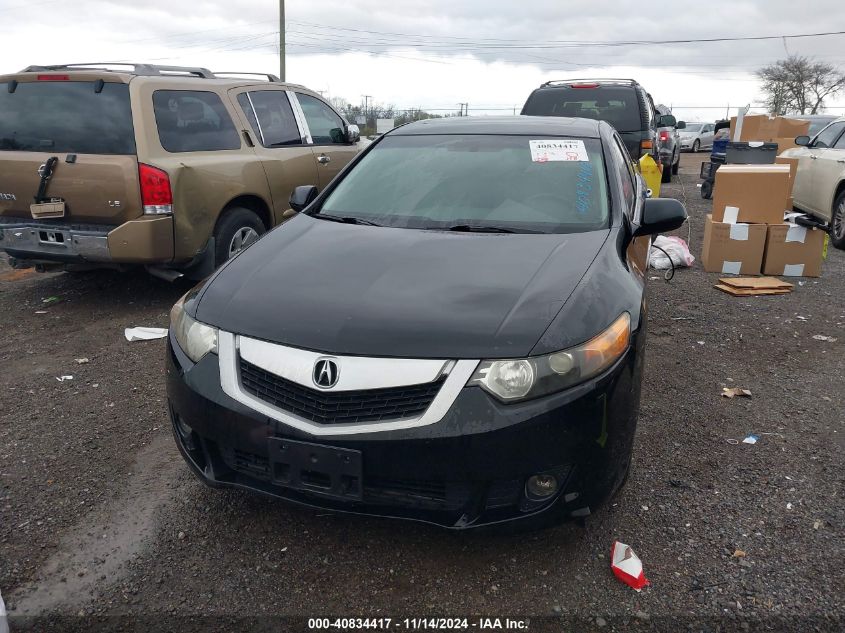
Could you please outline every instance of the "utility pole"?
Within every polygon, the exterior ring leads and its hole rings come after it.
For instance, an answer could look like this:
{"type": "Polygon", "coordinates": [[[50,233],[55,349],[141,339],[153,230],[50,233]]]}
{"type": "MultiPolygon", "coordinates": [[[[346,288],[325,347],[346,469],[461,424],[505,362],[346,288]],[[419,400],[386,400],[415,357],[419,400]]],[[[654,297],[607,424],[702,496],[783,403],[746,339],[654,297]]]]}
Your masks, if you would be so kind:
{"type": "Polygon", "coordinates": [[[460,109],[459,111],[459,115],[457,116],[468,116],[468,103],[461,102],[463,103],[458,103],[460,109]]]}
{"type": "Polygon", "coordinates": [[[286,41],[285,6],[285,0],[280,0],[279,11],[279,29],[280,61],[280,70],[279,77],[282,82],[286,82],[286,41]]]}

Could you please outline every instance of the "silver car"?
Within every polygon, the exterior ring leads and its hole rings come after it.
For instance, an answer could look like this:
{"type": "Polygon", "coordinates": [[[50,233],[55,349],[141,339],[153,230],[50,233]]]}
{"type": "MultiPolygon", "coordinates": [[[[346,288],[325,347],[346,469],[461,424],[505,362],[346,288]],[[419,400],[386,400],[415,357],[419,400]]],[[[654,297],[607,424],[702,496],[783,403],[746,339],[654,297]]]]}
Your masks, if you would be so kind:
{"type": "Polygon", "coordinates": [[[685,128],[680,131],[680,146],[682,151],[688,151],[697,152],[700,150],[711,149],[713,144],[714,136],[714,123],[705,123],[687,122],[685,128]]]}

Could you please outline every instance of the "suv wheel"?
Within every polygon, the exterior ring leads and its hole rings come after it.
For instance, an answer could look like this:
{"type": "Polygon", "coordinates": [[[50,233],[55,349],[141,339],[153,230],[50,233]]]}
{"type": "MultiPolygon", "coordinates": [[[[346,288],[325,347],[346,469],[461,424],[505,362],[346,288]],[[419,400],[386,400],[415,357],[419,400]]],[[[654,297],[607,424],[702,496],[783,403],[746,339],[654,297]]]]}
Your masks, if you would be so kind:
{"type": "Polygon", "coordinates": [[[670,163],[662,165],[663,169],[662,170],[662,174],[661,183],[671,183],[672,167],[671,161],[670,163]]]}
{"type": "Polygon", "coordinates": [[[679,171],[680,163],[680,151],[676,156],[676,160],[673,164],[671,169],[672,175],[678,175],[679,171]]]}
{"type": "Polygon", "coordinates": [[[258,239],[266,230],[265,226],[257,215],[253,211],[239,207],[233,207],[224,212],[218,221],[214,232],[215,242],[215,265],[219,266],[240,251],[258,239]]]}
{"type": "Polygon", "coordinates": [[[833,207],[833,212],[831,222],[831,241],[834,246],[841,250],[845,250],[845,191],[842,191],[837,197],[833,207]]]}

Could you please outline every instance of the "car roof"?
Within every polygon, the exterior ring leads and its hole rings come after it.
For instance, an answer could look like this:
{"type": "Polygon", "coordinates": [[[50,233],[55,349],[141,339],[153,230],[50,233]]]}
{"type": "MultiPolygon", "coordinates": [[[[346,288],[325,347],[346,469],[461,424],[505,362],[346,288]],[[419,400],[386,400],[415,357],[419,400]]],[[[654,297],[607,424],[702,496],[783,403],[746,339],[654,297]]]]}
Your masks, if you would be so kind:
{"type": "Polygon", "coordinates": [[[388,134],[393,135],[478,134],[493,135],[534,135],[567,136],[589,138],[600,138],[600,127],[604,122],[583,118],[532,116],[498,116],[452,117],[422,120],[399,127],[388,134]]]}
{"type": "Polygon", "coordinates": [[[832,121],[838,118],[844,118],[833,115],[822,114],[820,115],[787,115],[783,118],[813,121],[828,120],[832,121]]]}

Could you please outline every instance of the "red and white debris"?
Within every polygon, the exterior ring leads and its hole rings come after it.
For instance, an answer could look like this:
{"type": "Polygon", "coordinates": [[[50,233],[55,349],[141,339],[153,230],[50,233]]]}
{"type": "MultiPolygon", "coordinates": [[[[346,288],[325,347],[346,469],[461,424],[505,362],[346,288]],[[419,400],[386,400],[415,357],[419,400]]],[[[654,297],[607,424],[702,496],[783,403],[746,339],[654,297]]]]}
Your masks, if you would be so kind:
{"type": "Polygon", "coordinates": [[[615,576],[622,582],[639,592],[644,587],[650,584],[644,574],[642,562],[630,546],[615,540],[612,548],[611,555],[611,568],[615,576]]]}

